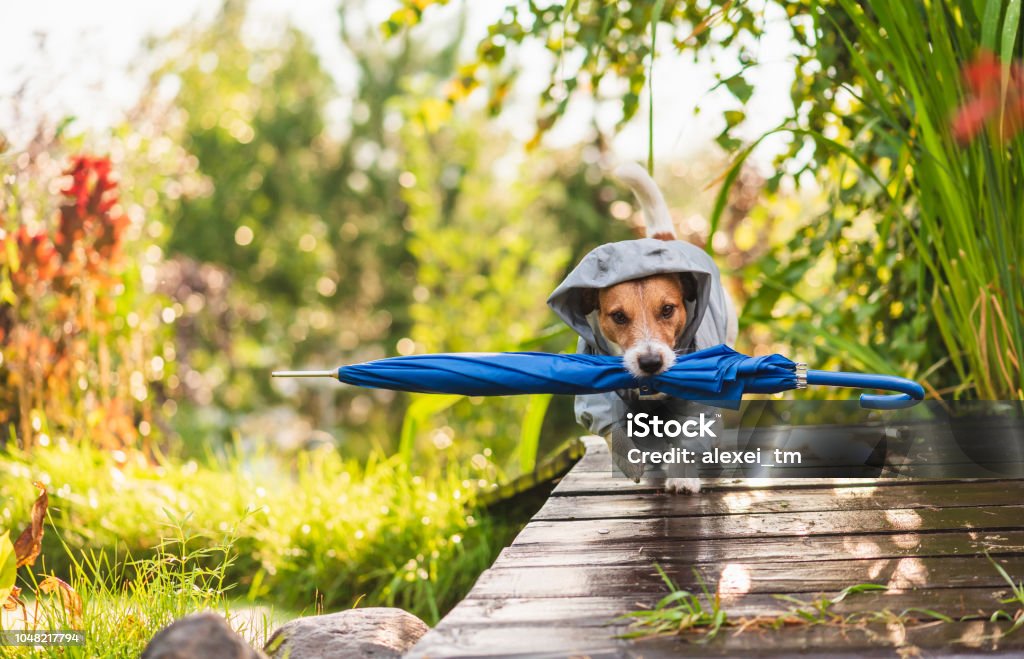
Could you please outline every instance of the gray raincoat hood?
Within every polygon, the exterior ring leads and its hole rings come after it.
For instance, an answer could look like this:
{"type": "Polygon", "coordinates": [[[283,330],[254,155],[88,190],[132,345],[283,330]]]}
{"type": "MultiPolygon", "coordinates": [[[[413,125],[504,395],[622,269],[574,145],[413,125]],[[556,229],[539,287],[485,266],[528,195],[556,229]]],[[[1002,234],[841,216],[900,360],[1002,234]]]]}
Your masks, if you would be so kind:
{"type": "Polygon", "coordinates": [[[735,324],[735,314],[722,286],[718,269],[708,254],[696,246],[679,240],[669,241],[645,238],[601,245],[590,252],[565,279],[548,298],[548,305],[581,337],[586,349],[579,352],[610,354],[611,350],[583,312],[583,289],[599,289],[627,281],[657,274],[690,274],[696,282],[696,300],[686,302],[688,321],[675,350],[684,353],[728,342],[730,324],[735,324]]]}
{"type": "MultiPolygon", "coordinates": [[[[615,354],[597,330],[596,319],[584,314],[583,297],[584,289],[598,289],[626,281],[656,274],[688,273],[696,283],[695,299],[686,302],[688,322],[675,349],[677,353],[686,353],[723,343],[730,344],[735,340],[736,312],[721,283],[719,271],[710,256],[703,250],[687,242],[676,240],[670,241],[645,238],[601,245],[589,253],[553,292],[547,302],[554,312],[580,336],[577,352],[593,354],[615,354]]],[[[621,396],[613,393],[578,396],[576,402],[577,420],[595,434],[606,435],[627,411],[627,405],[621,396]]]]}

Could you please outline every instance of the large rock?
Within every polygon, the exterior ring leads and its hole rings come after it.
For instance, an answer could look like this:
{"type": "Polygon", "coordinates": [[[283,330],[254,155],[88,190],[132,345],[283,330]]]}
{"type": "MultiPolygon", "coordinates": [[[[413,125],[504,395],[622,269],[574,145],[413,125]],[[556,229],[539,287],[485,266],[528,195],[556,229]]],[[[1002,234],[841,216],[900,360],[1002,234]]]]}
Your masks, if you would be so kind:
{"type": "Polygon", "coordinates": [[[264,650],[273,657],[280,659],[347,659],[353,657],[398,657],[412,646],[429,628],[424,622],[415,616],[398,608],[370,607],[343,611],[326,615],[304,617],[290,621],[276,630],[269,640],[264,650]]]}
{"type": "Polygon", "coordinates": [[[141,659],[266,659],[266,655],[248,645],[245,640],[230,628],[223,617],[212,613],[200,613],[187,616],[174,622],[159,632],[150,642],[141,655],[141,659]]]}

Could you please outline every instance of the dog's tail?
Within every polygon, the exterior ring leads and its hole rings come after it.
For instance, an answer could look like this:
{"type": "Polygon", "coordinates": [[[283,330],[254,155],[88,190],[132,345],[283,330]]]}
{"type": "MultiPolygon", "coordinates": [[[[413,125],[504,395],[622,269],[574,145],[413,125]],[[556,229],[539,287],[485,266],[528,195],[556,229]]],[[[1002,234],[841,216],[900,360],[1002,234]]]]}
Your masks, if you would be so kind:
{"type": "Polygon", "coordinates": [[[660,190],[644,168],[634,163],[624,163],[615,169],[614,176],[628,185],[634,193],[644,213],[647,237],[664,240],[675,240],[677,236],[667,205],[660,190]]]}

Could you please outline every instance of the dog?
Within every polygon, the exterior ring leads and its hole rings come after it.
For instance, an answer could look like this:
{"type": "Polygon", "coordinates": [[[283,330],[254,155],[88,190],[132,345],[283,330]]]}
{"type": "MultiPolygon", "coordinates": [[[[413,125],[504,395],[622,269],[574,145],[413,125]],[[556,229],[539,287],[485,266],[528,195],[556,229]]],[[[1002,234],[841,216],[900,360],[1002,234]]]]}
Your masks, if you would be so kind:
{"type": "MultiPolygon", "coordinates": [[[[622,282],[602,289],[592,289],[584,299],[584,313],[597,312],[599,319],[597,325],[606,342],[621,356],[627,369],[638,378],[652,377],[672,367],[676,359],[675,348],[687,323],[686,301],[695,295],[695,282],[685,274],[658,274],[622,282]]],[[[667,204],[661,192],[646,170],[633,162],[616,167],[614,176],[628,185],[636,195],[645,219],[646,237],[667,241],[678,240],[667,204]]],[[[665,490],[697,495],[701,487],[699,478],[668,478],[665,490]]],[[[731,318],[727,332],[727,345],[734,345],[738,329],[733,304],[726,293],[725,297],[731,318]]]]}

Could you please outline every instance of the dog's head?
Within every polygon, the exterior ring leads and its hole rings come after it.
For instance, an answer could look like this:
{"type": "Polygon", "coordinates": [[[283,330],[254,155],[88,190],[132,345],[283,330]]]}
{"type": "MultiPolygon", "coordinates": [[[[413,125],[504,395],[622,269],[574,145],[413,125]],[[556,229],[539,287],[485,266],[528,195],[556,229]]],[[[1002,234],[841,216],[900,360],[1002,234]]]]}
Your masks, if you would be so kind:
{"type": "Polygon", "coordinates": [[[622,349],[626,368],[637,377],[649,377],[660,373],[671,367],[676,358],[674,349],[686,325],[687,317],[685,301],[693,298],[695,283],[688,275],[660,274],[622,282],[602,289],[589,289],[583,296],[584,314],[597,310],[599,314],[599,326],[605,339],[622,349]]]}

